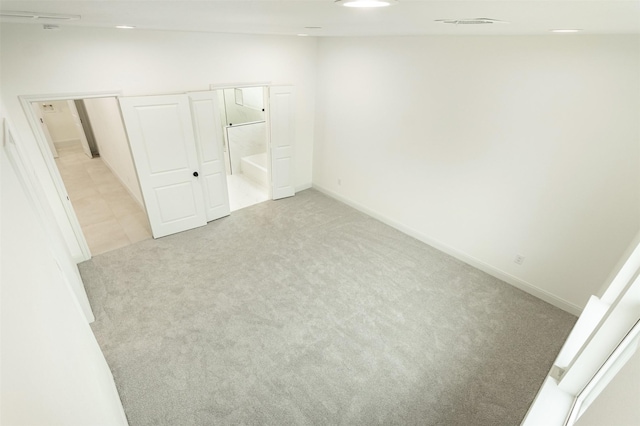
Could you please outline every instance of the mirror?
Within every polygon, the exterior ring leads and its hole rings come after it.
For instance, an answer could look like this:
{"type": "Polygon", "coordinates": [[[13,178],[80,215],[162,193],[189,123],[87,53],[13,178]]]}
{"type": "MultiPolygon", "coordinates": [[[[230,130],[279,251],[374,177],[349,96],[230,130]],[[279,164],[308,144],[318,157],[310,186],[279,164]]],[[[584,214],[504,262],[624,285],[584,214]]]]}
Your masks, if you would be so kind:
{"type": "Polygon", "coordinates": [[[233,126],[246,123],[260,122],[265,121],[265,115],[263,102],[264,92],[264,87],[247,87],[243,88],[236,88],[224,89],[223,94],[224,112],[225,118],[224,122],[226,126],[233,126]]]}

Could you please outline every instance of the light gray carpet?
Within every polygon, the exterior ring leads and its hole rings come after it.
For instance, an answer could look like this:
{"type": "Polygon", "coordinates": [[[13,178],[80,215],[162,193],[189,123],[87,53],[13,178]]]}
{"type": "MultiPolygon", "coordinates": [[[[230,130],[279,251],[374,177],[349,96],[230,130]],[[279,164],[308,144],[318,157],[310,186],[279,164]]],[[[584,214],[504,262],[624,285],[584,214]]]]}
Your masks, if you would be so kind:
{"type": "Polygon", "coordinates": [[[131,425],[295,424],[518,425],[576,318],[313,190],[306,190],[289,199],[267,202],[236,212],[205,227],[156,240],[150,240],[97,256],[79,266],[96,316],[93,328],[110,366],[131,425]]]}

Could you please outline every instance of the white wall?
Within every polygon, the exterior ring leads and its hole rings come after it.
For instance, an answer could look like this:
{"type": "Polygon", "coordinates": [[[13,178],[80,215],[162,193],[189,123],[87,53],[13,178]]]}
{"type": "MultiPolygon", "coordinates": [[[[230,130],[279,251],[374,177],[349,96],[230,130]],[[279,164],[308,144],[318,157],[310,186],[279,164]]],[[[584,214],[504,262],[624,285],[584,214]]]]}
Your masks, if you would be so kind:
{"type": "Polygon", "coordinates": [[[52,138],[54,144],[58,144],[71,141],[80,141],[78,131],[68,106],[67,101],[48,101],[44,102],[38,102],[43,115],[43,118],[52,138]],[[49,105],[53,106],[53,110],[47,108],[43,108],[43,104],[49,105]]]}
{"type": "Polygon", "coordinates": [[[126,421],[110,371],[69,284],[65,281],[51,252],[52,246],[43,229],[42,223],[29,203],[4,150],[0,149],[1,194],[0,199],[1,222],[0,227],[1,237],[0,324],[2,371],[0,407],[0,423],[8,425],[45,425],[53,424],[76,425],[125,425],[126,421]]]}
{"type": "Polygon", "coordinates": [[[124,125],[121,118],[119,104],[115,97],[87,99],[84,102],[101,158],[107,166],[122,183],[133,197],[140,205],[144,206],[143,200],[124,125]]]}
{"type": "MultiPolygon", "coordinates": [[[[18,25],[3,23],[0,29],[2,48],[0,52],[1,73],[0,94],[14,123],[26,146],[34,157],[40,155],[30,128],[18,100],[19,95],[78,93],[119,90],[126,96],[208,90],[210,84],[226,84],[244,82],[270,82],[274,84],[291,84],[296,86],[296,130],[294,183],[298,187],[308,186],[311,182],[312,150],[315,100],[316,42],[314,38],[275,36],[228,35],[222,34],[64,27],[56,33],[43,31],[41,25],[18,25]],[[41,63],[48,63],[47,78],[42,78],[41,63]]],[[[56,217],[62,219],[65,215],[43,161],[35,163],[36,171],[44,185],[56,217]]],[[[79,246],[73,249],[74,256],[80,255],[79,246]]],[[[67,227],[65,235],[69,234],[71,227],[67,227]]]]}
{"type": "Polygon", "coordinates": [[[640,48],[637,36],[584,36],[554,37],[437,37],[323,38],[319,42],[316,130],[314,150],[314,184],[471,263],[574,312],[582,308],[590,294],[597,292],[640,226],[640,149],[638,119],[640,112],[640,48]],[[521,267],[512,261],[517,253],[526,257],[521,267]]]}

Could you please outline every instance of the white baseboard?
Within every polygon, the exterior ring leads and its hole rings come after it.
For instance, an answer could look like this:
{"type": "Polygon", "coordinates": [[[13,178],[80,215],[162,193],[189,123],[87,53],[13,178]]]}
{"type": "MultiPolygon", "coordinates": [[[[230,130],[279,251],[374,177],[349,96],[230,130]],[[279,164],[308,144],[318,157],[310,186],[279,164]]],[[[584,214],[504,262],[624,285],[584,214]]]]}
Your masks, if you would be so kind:
{"type": "Polygon", "coordinates": [[[466,263],[540,299],[574,315],[579,316],[582,311],[582,308],[532,284],[518,278],[510,274],[428,236],[423,234],[416,230],[400,223],[394,220],[319,185],[313,183],[312,187],[323,193],[356,209],[398,230],[466,263]]]}
{"type": "Polygon", "coordinates": [[[53,141],[54,146],[57,145],[61,146],[64,145],[79,144],[81,143],[80,139],[74,138],[72,139],[67,139],[57,140],[53,141]]]}
{"type": "Polygon", "coordinates": [[[310,188],[312,187],[312,183],[305,183],[307,184],[300,185],[295,187],[295,192],[299,192],[310,188]]]}

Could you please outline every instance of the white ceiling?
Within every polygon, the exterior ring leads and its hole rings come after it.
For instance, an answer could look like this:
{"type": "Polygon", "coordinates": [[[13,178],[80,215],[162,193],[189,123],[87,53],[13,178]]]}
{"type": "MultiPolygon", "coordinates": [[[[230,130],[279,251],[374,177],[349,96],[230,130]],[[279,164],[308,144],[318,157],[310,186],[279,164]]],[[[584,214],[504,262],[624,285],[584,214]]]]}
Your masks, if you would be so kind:
{"type": "MultiPolygon", "coordinates": [[[[293,35],[304,33],[314,36],[353,36],[437,34],[452,35],[478,34],[497,35],[518,35],[549,34],[550,29],[579,28],[585,30],[580,34],[640,34],[640,0],[634,0],[500,0],[496,1],[476,0],[400,0],[397,5],[379,9],[351,9],[334,4],[332,0],[213,0],[203,1],[181,0],[166,1],[146,0],[129,1],[109,0],[75,0],[23,1],[1,0],[0,11],[23,11],[74,14],[82,15],[79,21],[58,22],[39,20],[38,24],[53,23],[63,26],[113,27],[117,25],[131,25],[141,29],[155,29],[249,34],[272,34],[293,35]],[[492,18],[510,22],[506,24],[470,25],[449,25],[433,22],[438,19],[464,19],[469,18],[492,18]],[[322,29],[304,29],[309,26],[318,26],[322,29]]],[[[3,18],[0,22],[34,23],[33,19],[3,18]]]]}

